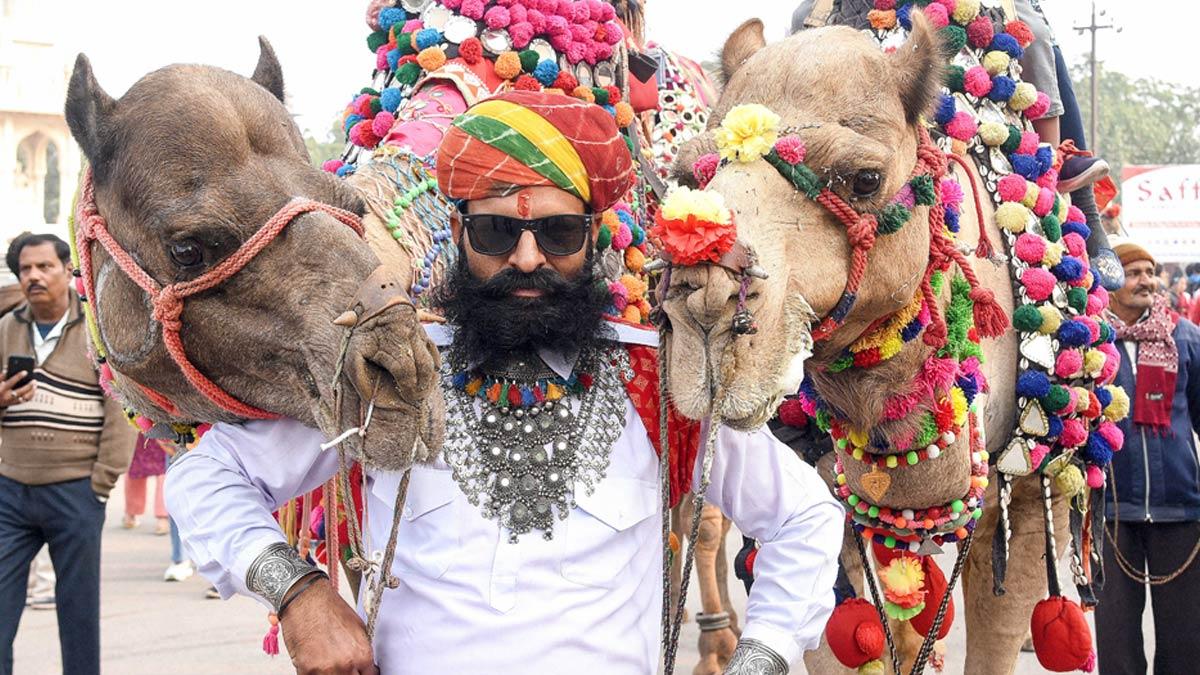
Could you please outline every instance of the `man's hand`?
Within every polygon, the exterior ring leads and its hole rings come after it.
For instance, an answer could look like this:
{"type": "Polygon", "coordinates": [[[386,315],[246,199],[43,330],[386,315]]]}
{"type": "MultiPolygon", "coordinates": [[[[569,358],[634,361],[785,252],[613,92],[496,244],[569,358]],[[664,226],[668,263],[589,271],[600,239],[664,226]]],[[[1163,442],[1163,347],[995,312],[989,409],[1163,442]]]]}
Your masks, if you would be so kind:
{"type": "MultiPolygon", "coordinates": [[[[283,613],[281,624],[285,645],[298,675],[379,675],[379,670],[374,661],[371,645],[367,639],[365,626],[356,612],[333,589],[328,580],[323,579],[316,582],[292,601],[283,613]]],[[[300,579],[293,587],[292,593],[301,588],[307,579],[300,579]]]]}
{"type": "Polygon", "coordinates": [[[35,382],[31,381],[26,385],[19,387],[14,387],[18,382],[29,374],[25,371],[20,371],[8,378],[6,372],[4,375],[7,379],[0,381],[0,407],[7,407],[19,403],[28,401],[32,398],[35,387],[35,382]]]}

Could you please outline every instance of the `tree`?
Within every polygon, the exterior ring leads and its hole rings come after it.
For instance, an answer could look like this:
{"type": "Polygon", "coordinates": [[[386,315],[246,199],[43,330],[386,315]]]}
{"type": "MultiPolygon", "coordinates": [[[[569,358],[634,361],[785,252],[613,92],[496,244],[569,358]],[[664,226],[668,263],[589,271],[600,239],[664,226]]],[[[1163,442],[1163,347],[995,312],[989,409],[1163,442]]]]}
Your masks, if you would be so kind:
{"type": "Polygon", "coordinates": [[[340,120],[336,117],[332,122],[330,128],[323,134],[321,138],[317,138],[311,131],[304,136],[305,143],[311,162],[319,168],[325,160],[340,158],[345,146],[345,135],[340,120]]]}
{"type": "MultiPolygon", "coordinates": [[[[1114,175],[1119,177],[1122,166],[1126,164],[1179,164],[1200,163],[1200,90],[1152,79],[1132,78],[1122,73],[1105,69],[1102,62],[1097,64],[1098,80],[1097,103],[1099,120],[1098,131],[1101,154],[1111,166],[1114,175]]],[[[1090,129],[1089,72],[1086,60],[1072,69],[1075,91],[1082,110],[1085,129],[1090,129]]]]}

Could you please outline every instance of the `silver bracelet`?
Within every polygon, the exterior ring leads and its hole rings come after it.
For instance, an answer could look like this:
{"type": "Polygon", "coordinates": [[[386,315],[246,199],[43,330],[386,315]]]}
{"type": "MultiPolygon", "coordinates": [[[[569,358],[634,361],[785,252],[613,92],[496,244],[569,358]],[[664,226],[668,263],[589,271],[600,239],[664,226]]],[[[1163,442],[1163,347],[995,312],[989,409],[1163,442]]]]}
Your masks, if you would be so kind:
{"type": "Polygon", "coordinates": [[[725,675],[786,675],[789,669],[789,664],[780,655],[763,643],[757,640],[747,638],[739,641],[738,645],[725,671],[725,675]]]}
{"type": "Polygon", "coordinates": [[[696,621],[701,632],[708,632],[726,629],[731,626],[731,616],[726,612],[723,611],[709,614],[699,612],[696,616],[696,621]]]}
{"type": "Polygon", "coordinates": [[[251,564],[246,575],[246,585],[249,590],[259,595],[269,602],[277,614],[284,596],[296,581],[308,574],[319,571],[317,567],[300,558],[299,554],[284,542],[277,542],[267,547],[251,564]]]}

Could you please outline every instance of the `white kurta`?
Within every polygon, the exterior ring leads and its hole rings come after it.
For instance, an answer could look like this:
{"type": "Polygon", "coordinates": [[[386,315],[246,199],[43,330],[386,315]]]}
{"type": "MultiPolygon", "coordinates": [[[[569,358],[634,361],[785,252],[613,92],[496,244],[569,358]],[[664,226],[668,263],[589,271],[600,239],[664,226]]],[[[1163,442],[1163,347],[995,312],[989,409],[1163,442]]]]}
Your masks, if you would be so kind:
{"type": "MultiPolygon", "coordinates": [[[[661,596],[661,528],[656,456],[639,415],[627,399],[625,428],[612,450],[609,470],[592,495],[576,489],[577,507],[556,525],[550,542],[534,531],[509,544],[507,532],[469,503],[442,459],[414,468],[400,526],[393,570],[401,586],[385,593],[374,643],[377,664],[388,675],[591,673],[642,675],[655,672],[659,659],[661,596]]],[[[707,498],[762,545],[755,563],[756,580],[748,602],[743,637],[759,639],[794,664],[804,650],[815,648],[834,603],[833,588],[844,523],[843,511],[816,472],[764,429],[751,433],[721,429],[707,498]]],[[[319,450],[323,435],[294,421],[260,421],[237,425],[217,424],[196,448],[171,466],[167,480],[167,501],[192,559],[225,597],[246,591],[247,568],[266,546],[284,538],[270,513],[281,504],[322,484],[336,472],[336,454],[319,450]]],[[[384,549],[391,525],[399,474],[367,472],[368,548],[384,549]]]]}

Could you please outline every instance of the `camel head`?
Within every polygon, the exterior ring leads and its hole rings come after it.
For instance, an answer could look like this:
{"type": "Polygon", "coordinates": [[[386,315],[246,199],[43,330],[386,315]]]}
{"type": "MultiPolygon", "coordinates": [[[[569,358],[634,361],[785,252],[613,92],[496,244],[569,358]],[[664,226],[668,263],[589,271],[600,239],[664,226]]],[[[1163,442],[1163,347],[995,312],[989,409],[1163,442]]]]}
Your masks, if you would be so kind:
{"type": "MultiPolygon", "coordinates": [[[[738,243],[767,275],[741,278],[723,265],[675,266],[661,297],[670,328],[667,344],[671,394],[678,409],[691,418],[709,414],[717,383],[725,387],[720,416],[729,424],[751,426],[768,418],[784,395],[795,393],[801,379],[814,323],[832,312],[848,283],[851,249],[846,225],[825,207],[802,193],[768,161],[724,163],[705,188],[720,194],[736,222],[738,243]],[[738,335],[732,329],[743,281],[749,282],[742,304],[757,321],[757,333],[738,335]]],[[[799,135],[807,149],[805,163],[826,186],[860,214],[878,213],[909,179],[916,163],[919,118],[934,102],[942,77],[940,46],[934,30],[916,13],[909,41],[887,54],[864,34],[841,26],[804,31],[779,43],[765,44],[761,21],[751,20],[733,32],[721,52],[726,87],[709,121],[710,130],[682,149],[674,171],[681,182],[694,182],[693,162],[716,148],[715,129],[736,105],[761,104],[779,116],[779,135],[799,135]]],[[[924,225],[926,208],[918,208],[909,226],[877,239],[867,258],[866,273],[845,324],[812,347],[814,363],[828,362],[876,319],[907,305],[919,288],[928,257],[929,231],[924,225]]]]}
{"type": "Polygon", "coordinates": [[[396,289],[407,288],[407,280],[391,279],[353,225],[364,207],[358,196],[335,178],[311,166],[302,137],[283,104],[284,90],[280,65],[266,40],[252,79],[206,65],[171,65],[146,75],[117,101],[102,90],[85,55],[78,56],[66,101],[66,119],[90,166],[95,208],[112,239],[152,281],[139,285],[98,240],[84,244],[91,257],[92,302],[116,393],[131,407],[157,421],[236,421],[247,416],[188,379],[169,350],[162,326],[177,325],[186,361],[239,404],[320,427],[329,436],[359,424],[369,406],[373,420],[364,441],[352,438],[351,452],[374,466],[403,465],[419,437],[436,449],[440,425],[429,409],[437,356],[420,327],[411,303],[397,301],[396,289]],[[211,287],[185,297],[178,317],[155,310],[146,284],[169,289],[199,278],[245,253],[243,245],[297,197],[328,206],[298,213],[238,270],[211,287]],[[360,311],[349,318],[333,321],[352,307],[360,311]]]}

